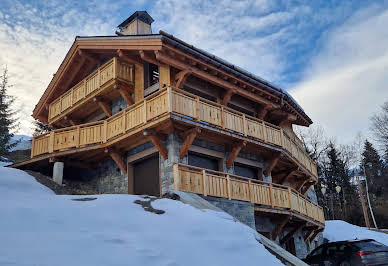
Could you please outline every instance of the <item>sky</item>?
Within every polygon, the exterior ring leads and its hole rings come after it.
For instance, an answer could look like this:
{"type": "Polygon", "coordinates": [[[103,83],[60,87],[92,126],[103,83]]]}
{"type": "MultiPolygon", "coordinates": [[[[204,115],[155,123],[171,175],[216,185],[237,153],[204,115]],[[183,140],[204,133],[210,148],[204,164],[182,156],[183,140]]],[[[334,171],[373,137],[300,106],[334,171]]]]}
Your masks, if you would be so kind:
{"type": "Polygon", "coordinates": [[[20,134],[32,134],[32,110],[46,88],[76,36],[97,35],[113,35],[118,25],[136,10],[146,10],[155,20],[152,27],[154,33],[163,30],[187,42],[227,60],[232,63],[245,69],[286,90],[293,96],[317,125],[322,126],[327,134],[342,143],[350,143],[360,131],[364,135],[370,135],[370,116],[379,111],[381,105],[388,100],[388,87],[385,79],[388,75],[388,9],[388,0],[367,1],[295,0],[249,0],[233,1],[229,0],[211,1],[156,0],[108,1],[104,0],[74,1],[52,0],[38,1],[2,0],[0,4],[0,67],[7,66],[13,86],[9,92],[17,98],[17,107],[21,121],[20,134]]]}

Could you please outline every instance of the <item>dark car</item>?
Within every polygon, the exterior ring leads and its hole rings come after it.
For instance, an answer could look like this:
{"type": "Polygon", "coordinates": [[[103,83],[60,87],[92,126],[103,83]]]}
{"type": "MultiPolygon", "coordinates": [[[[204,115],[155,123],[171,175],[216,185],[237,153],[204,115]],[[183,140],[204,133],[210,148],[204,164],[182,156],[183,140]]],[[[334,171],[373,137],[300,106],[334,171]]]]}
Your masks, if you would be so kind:
{"type": "Polygon", "coordinates": [[[363,240],[354,240],[334,242],[327,243],[320,246],[313,250],[303,261],[310,265],[319,266],[343,266],[376,265],[388,265],[388,247],[372,239],[367,239],[363,240]]]}

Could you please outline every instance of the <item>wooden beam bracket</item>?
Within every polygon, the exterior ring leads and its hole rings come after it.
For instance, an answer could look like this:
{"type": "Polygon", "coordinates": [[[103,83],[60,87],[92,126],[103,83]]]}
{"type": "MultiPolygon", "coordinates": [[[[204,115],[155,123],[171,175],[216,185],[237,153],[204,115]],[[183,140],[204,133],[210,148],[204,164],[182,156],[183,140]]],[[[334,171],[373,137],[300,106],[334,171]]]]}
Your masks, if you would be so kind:
{"type": "Polygon", "coordinates": [[[111,117],[112,115],[112,111],[108,103],[107,103],[101,99],[99,98],[95,97],[94,96],[93,101],[96,102],[103,111],[107,117],[111,117]]]}
{"type": "Polygon", "coordinates": [[[229,170],[233,164],[238,155],[242,148],[246,146],[247,142],[248,141],[243,141],[238,144],[233,146],[232,150],[226,162],[226,166],[229,170]]]}
{"type": "Polygon", "coordinates": [[[127,164],[123,161],[122,157],[118,152],[111,149],[106,148],[104,151],[106,153],[108,153],[115,162],[122,172],[123,174],[127,174],[127,164]]]}
{"type": "Polygon", "coordinates": [[[276,239],[280,233],[289,221],[291,219],[291,215],[286,215],[280,222],[276,227],[272,233],[271,236],[272,240],[276,240],[276,239]]]}
{"type": "Polygon", "coordinates": [[[201,129],[197,127],[191,129],[184,133],[183,134],[185,140],[184,141],[180,150],[180,159],[183,159],[193,142],[197,135],[201,133],[201,129]]]}
{"type": "Polygon", "coordinates": [[[162,142],[161,138],[159,137],[157,133],[152,130],[144,130],[143,133],[144,136],[148,136],[150,140],[154,145],[165,160],[169,159],[168,158],[168,152],[165,146],[162,142]]]}
{"type": "Polygon", "coordinates": [[[297,233],[305,226],[307,222],[302,222],[293,229],[285,236],[280,240],[280,244],[282,245],[288,241],[290,239],[297,233]]]}
{"type": "Polygon", "coordinates": [[[176,74],[175,77],[176,87],[180,89],[184,86],[183,85],[187,78],[192,72],[191,68],[187,68],[189,69],[185,69],[176,74]]]}
{"type": "Polygon", "coordinates": [[[269,162],[267,167],[265,171],[264,170],[264,175],[267,177],[271,175],[272,171],[278,162],[280,158],[281,154],[279,151],[269,162]]]}

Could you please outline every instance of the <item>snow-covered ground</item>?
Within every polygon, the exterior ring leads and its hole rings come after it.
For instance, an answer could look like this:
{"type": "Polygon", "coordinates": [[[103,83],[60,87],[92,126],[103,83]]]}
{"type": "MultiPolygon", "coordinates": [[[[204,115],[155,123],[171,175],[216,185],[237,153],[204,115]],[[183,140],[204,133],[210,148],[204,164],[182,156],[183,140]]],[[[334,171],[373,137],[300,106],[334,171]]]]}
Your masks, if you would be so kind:
{"type": "Polygon", "coordinates": [[[384,244],[388,246],[388,234],[372,231],[367,229],[363,227],[356,226],[340,220],[336,220],[332,221],[326,221],[326,225],[323,234],[323,236],[329,240],[329,242],[346,240],[361,239],[373,239],[384,244]]]}
{"type": "Polygon", "coordinates": [[[173,266],[182,265],[188,266],[207,265],[215,266],[238,265],[283,265],[254,238],[258,237],[254,230],[235,221],[228,214],[212,211],[202,211],[178,201],[163,199],[157,200],[152,203],[153,208],[164,210],[164,214],[159,215],[145,211],[141,206],[132,202],[141,197],[130,195],[96,195],[97,200],[87,201],[72,201],[81,196],[57,196],[49,189],[36,182],[34,178],[19,170],[0,167],[0,265],[37,265],[41,266],[80,265],[143,265],[173,266]]]}

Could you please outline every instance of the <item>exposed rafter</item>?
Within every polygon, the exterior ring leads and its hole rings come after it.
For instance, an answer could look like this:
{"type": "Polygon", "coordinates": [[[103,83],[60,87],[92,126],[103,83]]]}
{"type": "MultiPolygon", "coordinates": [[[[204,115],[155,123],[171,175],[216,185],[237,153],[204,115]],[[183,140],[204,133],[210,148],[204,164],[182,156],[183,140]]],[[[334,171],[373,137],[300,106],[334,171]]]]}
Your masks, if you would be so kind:
{"type": "Polygon", "coordinates": [[[84,58],[92,63],[97,65],[99,64],[99,60],[95,58],[81,49],[78,50],[78,55],[84,58]]]}
{"type": "Polygon", "coordinates": [[[191,129],[184,133],[182,137],[183,137],[184,141],[180,150],[180,159],[183,159],[193,142],[197,135],[201,133],[201,129],[197,127],[192,129],[191,129]]]}
{"type": "Polygon", "coordinates": [[[154,51],[156,59],[163,63],[168,64],[172,66],[182,70],[187,69],[191,67],[193,75],[195,75],[212,83],[219,86],[223,87],[227,89],[231,89],[235,90],[242,96],[249,99],[254,101],[265,105],[269,105],[273,107],[280,107],[276,104],[275,104],[269,100],[254,93],[244,90],[225,80],[221,78],[213,76],[216,74],[211,74],[204,71],[198,68],[197,68],[166,55],[159,51],[154,51]]]}
{"type": "Polygon", "coordinates": [[[193,72],[192,71],[189,67],[189,69],[185,69],[176,74],[175,77],[176,87],[178,88],[182,88],[184,83],[189,75],[193,72]]]}
{"type": "Polygon", "coordinates": [[[118,49],[117,52],[118,55],[122,60],[127,62],[133,64],[137,65],[142,66],[143,64],[137,60],[127,55],[122,51],[124,50],[118,49]]]}
{"type": "Polygon", "coordinates": [[[140,50],[139,53],[140,56],[143,60],[156,65],[160,66],[162,64],[147,54],[142,50],[140,50]]]}

